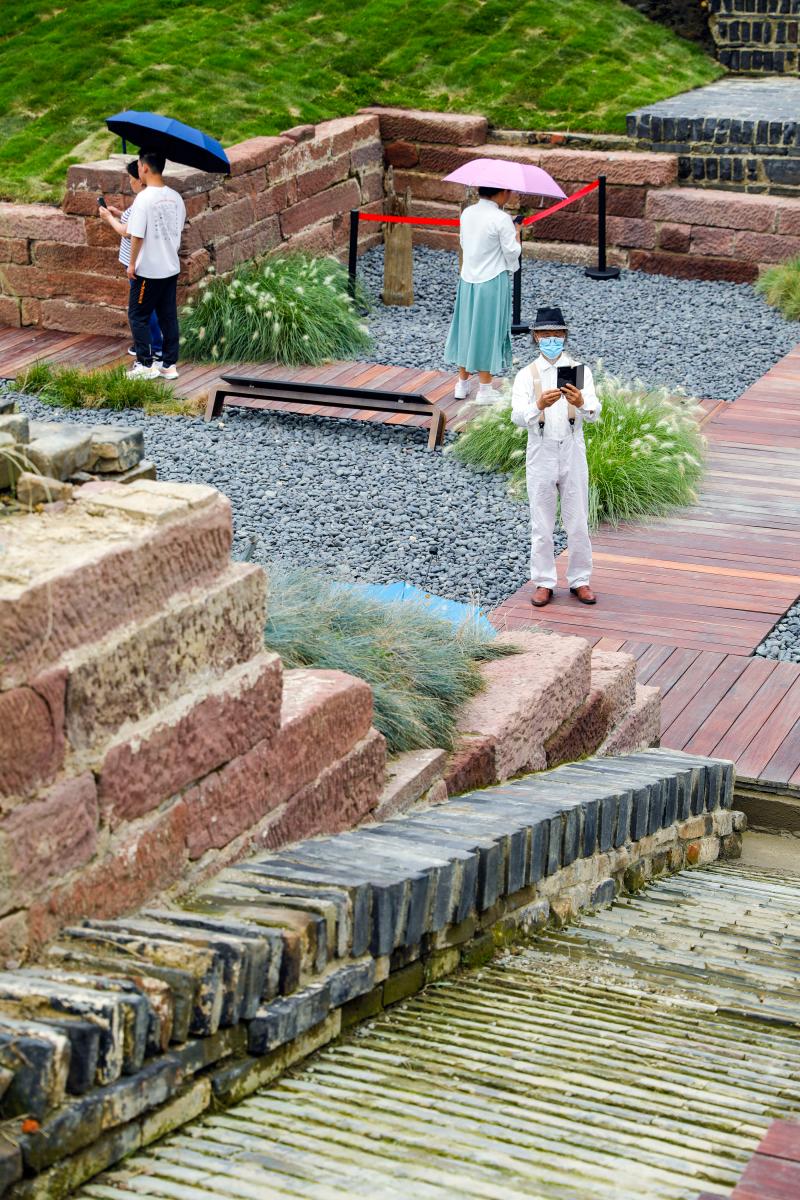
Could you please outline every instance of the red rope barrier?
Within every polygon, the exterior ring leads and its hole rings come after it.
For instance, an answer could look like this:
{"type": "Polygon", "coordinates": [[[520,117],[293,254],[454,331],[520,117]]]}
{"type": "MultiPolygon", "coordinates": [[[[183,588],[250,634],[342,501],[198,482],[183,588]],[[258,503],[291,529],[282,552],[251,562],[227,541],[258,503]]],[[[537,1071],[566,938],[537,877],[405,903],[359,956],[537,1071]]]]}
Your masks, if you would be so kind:
{"type": "MultiPolygon", "coordinates": [[[[358,216],[360,221],[370,221],[384,223],[399,223],[440,226],[459,226],[459,219],[436,218],[367,213],[359,211],[358,216]]],[[[599,187],[599,181],[595,180],[578,191],[544,210],[526,217],[521,224],[525,227],[543,219],[599,187]]]]}

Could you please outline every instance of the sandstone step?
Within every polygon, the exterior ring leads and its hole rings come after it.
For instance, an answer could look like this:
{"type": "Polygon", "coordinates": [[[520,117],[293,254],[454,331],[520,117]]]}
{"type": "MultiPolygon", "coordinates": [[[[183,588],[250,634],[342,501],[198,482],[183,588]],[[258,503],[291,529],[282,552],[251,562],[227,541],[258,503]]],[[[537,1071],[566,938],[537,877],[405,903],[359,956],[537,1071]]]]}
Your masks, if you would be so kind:
{"type": "Polygon", "coordinates": [[[128,721],[106,749],[97,776],[99,806],[111,828],[150,812],[171,796],[263,742],[269,744],[278,732],[282,697],[282,670],[279,656],[265,652],[228,669],[217,680],[195,684],[171,704],[166,705],[133,725],[128,721]]]}
{"type": "Polygon", "coordinates": [[[659,745],[661,729],[661,695],[660,688],[637,683],[634,705],[597,750],[597,755],[604,756],[629,754],[637,750],[659,745]]]}
{"type": "Polygon", "coordinates": [[[631,655],[593,649],[591,653],[591,687],[588,697],[545,744],[548,768],[594,754],[633,707],[636,699],[636,663],[631,655]]]}
{"type": "MultiPolygon", "coordinates": [[[[208,851],[225,847],[247,831],[252,830],[269,814],[276,814],[293,796],[302,800],[304,789],[341,761],[370,733],[372,714],[372,693],[367,683],[338,671],[300,669],[284,671],[279,729],[270,740],[260,741],[253,749],[203,781],[186,795],[190,811],[189,846],[191,859],[198,859],[208,851]]],[[[283,841],[314,832],[301,813],[292,830],[292,820],[287,817],[283,841]]]]}
{"type": "Polygon", "coordinates": [[[174,594],[210,580],[228,566],[231,540],[230,502],[212,488],[186,495],[181,490],[191,485],[149,485],[169,489],[161,493],[168,506],[167,520],[147,519],[125,507],[124,495],[134,496],[129,486],[114,508],[79,502],[63,511],[17,518],[4,533],[4,549],[0,588],[0,642],[3,646],[3,661],[0,665],[0,689],[21,685],[76,647],[102,638],[118,626],[152,616],[174,594]]]}
{"type": "Polygon", "coordinates": [[[543,770],[547,764],[545,745],[563,723],[588,697],[591,685],[591,655],[588,643],[577,637],[555,637],[536,631],[517,631],[498,635],[500,641],[518,646],[521,653],[484,664],[481,671],[487,685],[484,690],[465,705],[458,718],[458,728],[462,741],[451,761],[446,778],[449,794],[509,778],[524,771],[543,770]],[[478,739],[479,770],[473,768],[476,746],[470,739],[478,739]]]}
{"type": "Polygon", "coordinates": [[[85,464],[85,470],[102,474],[110,472],[122,472],[129,471],[141,461],[144,455],[144,428],[117,424],[91,426],[90,460],[85,464]]]}
{"type": "Polygon", "coordinates": [[[439,749],[409,751],[398,755],[387,763],[387,781],[372,817],[377,822],[404,812],[420,801],[434,803],[447,798],[447,789],[443,779],[447,758],[446,751],[439,749]]]}
{"type": "Polygon", "coordinates": [[[68,675],[65,721],[68,742],[74,751],[86,754],[128,725],[149,716],[199,685],[212,683],[221,674],[257,655],[262,647],[266,579],[261,568],[246,564],[232,564],[205,587],[195,587],[170,597],[157,614],[119,627],[99,641],[69,652],[62,660],[68,675]]]}

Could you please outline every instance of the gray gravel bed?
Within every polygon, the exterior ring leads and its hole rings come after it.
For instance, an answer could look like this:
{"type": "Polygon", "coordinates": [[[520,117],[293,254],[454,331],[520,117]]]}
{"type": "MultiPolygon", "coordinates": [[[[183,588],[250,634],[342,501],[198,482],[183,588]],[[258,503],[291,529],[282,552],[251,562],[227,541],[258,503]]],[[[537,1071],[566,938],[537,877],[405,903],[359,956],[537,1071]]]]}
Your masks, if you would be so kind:
{"type": "MultiPolygon", "coordinates": [[[[651,385],[679,386],[700,399],[734,400],[800,341],[800,323],[786,321],[748,285],[684,280],[624,270],[617,281],[598,282],[586,278],[582,267],[527,259],[523,261],[522,317],[531,320],[538,305],[560,304],[570,327],[570,345],[575,355],[591,363],[602,359],[611,374],[640,379],[651,385]]],[[[415,304],[407,308],[376,306],[367,320],[376,345],[368,358],[377,362],[434,369],[444,367],[443,350],[451,317],[458,277],[457,254],[418,246],[414,251],[415,304]]],[[[381,296],[383,252],[380,246],[367,252],[359,261],[359,277],[374,298],[381,296]]],[[[528,336],[514,338],[514,354],[523,364],[533,356],[528,336]]]]}
{"type": "Polygon", "coordinates": [[[243,410],[226,412],[222,423],[192,419],[144,415],[139,411],[120,412],[51,409],[32,397],[20,397],[19,408],[33,418],[91,424],[113,421],[144,425],[146,455],[156,463],[160,478],[212,484],[232,499],[234,519],[234,554],[266,565],[276,561],[293,566],[309,566],[338,579],[356,582],[408,581],[450,598],[492,607],[504,600],[528,578],[529,526],[528,506],[509,500],[502,477],[479,474],[461,464],[451,455],[426,451],[427,432],[358,422],[243,410]]]}
{"type": "Polygon", "coordinates": [[[800,663],[800,602],[797,602],[773,628],[755,652],[760,657],[790,662],[800,663]]]}

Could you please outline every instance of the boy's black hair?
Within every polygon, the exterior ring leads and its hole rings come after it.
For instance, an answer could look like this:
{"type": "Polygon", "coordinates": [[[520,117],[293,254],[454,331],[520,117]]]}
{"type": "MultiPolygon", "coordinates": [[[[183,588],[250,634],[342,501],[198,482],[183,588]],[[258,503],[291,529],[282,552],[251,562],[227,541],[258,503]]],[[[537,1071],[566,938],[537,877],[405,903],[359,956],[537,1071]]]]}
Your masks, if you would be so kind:
{"type": "Polygon", "coordinates": [[[506,189],[488,186],[478,186],[478,193],[481,198],[486,198],[490,199],[506,189]]]}
{"type": "Polygon", "coordinates": [[[139,166],[138,159],[135,159],[128,162],[126,166],[127,173],[134,179],[139,180],[139,166]]]}
{"type": "Polygon", "coordinates": [[[139,161],[146,164],[152,171],[159,175],[163,174],[166,161],[165,156],[158,151],[142,148],[139,153],[139,161]]]}

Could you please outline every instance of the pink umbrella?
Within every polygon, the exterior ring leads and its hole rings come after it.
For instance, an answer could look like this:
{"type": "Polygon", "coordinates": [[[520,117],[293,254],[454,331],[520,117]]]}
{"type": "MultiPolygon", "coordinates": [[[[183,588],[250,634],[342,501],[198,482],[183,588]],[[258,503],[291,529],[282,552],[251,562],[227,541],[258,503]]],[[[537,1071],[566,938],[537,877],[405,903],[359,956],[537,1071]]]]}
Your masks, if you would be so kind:
{"type": "Polygon", "coordinates": [[[476,187],[484,186],[505,189],[524,194],[546,196],[560,199],[565,197],[565,193],[551,176],[540,167],[511,160],[482,158],[466,163],[445,177],[445,181],[476,187]]]}

